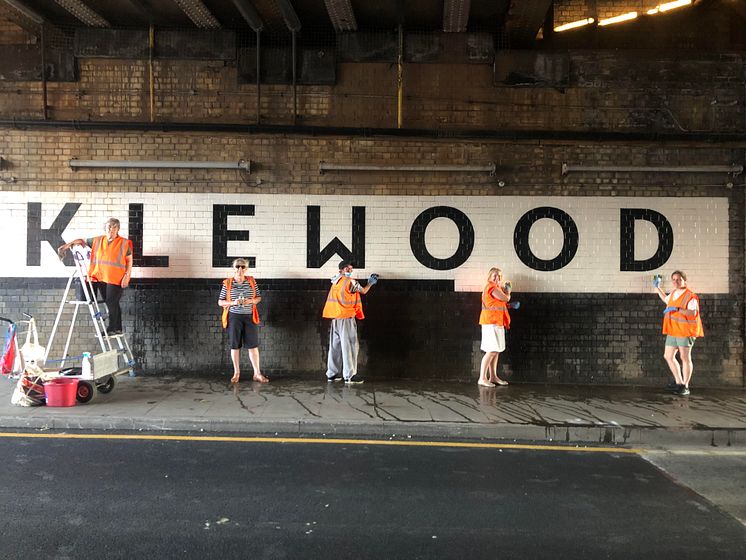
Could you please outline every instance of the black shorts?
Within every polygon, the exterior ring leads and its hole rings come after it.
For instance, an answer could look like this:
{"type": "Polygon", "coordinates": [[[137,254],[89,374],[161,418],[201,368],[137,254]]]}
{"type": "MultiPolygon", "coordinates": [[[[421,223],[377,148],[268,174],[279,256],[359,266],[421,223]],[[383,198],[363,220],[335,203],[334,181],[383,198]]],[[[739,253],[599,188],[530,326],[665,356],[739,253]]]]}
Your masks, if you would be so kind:
{"type": "Polygon", "coordinates": [[[258,330],[257,326],[254,322],[251,314],[228,313],[228,330],[230,341],[231,349],[239,349],[243,347],[250,349],[258,347],[258,330]]]}

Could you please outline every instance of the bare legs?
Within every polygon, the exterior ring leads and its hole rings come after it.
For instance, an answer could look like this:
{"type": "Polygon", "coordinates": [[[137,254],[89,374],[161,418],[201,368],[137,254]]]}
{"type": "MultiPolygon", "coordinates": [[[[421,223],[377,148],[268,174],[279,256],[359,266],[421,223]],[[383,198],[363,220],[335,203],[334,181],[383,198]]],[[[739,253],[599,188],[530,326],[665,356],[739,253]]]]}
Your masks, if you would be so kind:
{"type": "Polygon", "coordinates": [[[693,371],[693,365],[691,353],[691,348],[687,347],[681,347],[665,346],[664,357],[674,378],[676,384],[688,387],[693,371]],[[681,362],[681,366],[676,358],[678,352],[681,362]]]}
{"type": "Polygon", "coordinates": [[[232,383],[238,383],[240,376],[240,349],[231,349],[231,359],[233,366],[234,371],[233,376],[231,380],[232,383]]]}
{"type": "Polygon", "coordinates": [[[249,356],[253,369],[253,380],[262,383],[266,383],[270,380],[261,374],[260,365],[260,361],[259,352],[258,348],[252,348],[248,350],[249,356]]]}
{"type": "Polygon", "coordinates": [[[508,382],[501,379],[497,376],[497,365],[499,357],[499,352],[486,352],[482,359],[480,367],[480,375],[478,383],[480,386],[493,387],[497,384],[502,385],[508,385],[508,382]]]}
{"type": "MultiPolygon", "coordinates": [[[[262,383],[266,383],[270,380],[261,374],[259,352],[258,348],[248,349],[249,357],[253,370],[253,380],[262,383]]],[[[233,364],[234,372],[231,382],[234,383],[238,383],[240,376],[240,349],[231,349],[231,360],[233,364]]]]}
{"type": "Polygon", "coordinates": [[[688,388],[689,383],[692,376],[693,370],[693,365],[691,353],[691,348],[687,347],[679,347],[679,356],[681,360],[682,380],[683,385],[688,388]]]}

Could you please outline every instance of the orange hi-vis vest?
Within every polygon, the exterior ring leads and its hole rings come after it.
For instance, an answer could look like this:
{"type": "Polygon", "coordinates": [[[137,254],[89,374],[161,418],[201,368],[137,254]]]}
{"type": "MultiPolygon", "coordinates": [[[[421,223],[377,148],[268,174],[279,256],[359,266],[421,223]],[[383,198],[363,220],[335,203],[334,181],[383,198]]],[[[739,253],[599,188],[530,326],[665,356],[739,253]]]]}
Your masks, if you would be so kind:
{"type": "Polygon", "coordinates": [[[322,314],[323,318],[337,319],[354,317],[358,319],[364,319],[364,315],[361,298],[359,292],[353,292],[349,289],[354,279],[348,277],[342,276],[330,289],[322,314]]]}
{"type": "MultiPolygon", "coordinates": [[[[223,284],[226,288],[226,300],[231,301],[231,291],[233,279],[234,278],[230,277],[223,281],[223,284]]],[[[229,307],[224,307],[222,315],[222,325],[224,329],[228,327],[228,321],[229,307]]],[[[259,324],[260,320],[256,304],[253,304],[252,319],[255,324],[259,324]]],[[[256,284],[255,279],[251,276],[247,276],[247,278],[256,298],[256,284]]]]}
{"type": "Polygon", "coordinates": [[[664,317],[662,330],[663,334],[669,335],[675,337],[704,337],[703,327],[700,316],[699,307],[699,299],[697,295],[686,287],[681,296],[674,301],[669,301],[668,306],[686,309],[689,302],[693,299],[697,301],[698,307],[695,317],[689,317],[678,311],[667,313],[664,317]]]}
{"type": "Polygon", "coordinates": [[[110,284],[120,285],[127,268],[127,254],[132,252],[131,240],[118,236],[110,242],[106,236],[101,236],[93,239],[91,250],[91,254],[89,272],[89,277],[94,281],[98,281],[110,284]]]}
{"type": "Polygon", "coordinates": [[[509,330],[510,322],[510,316],[508,310],[507,302],[501,301],[493,295],[493,290],[499,289],[496,283],[489,282],[483,291],[481,299],[482,303],[479,321],[479,325],[491,324],[501,326],[509,330]]]}

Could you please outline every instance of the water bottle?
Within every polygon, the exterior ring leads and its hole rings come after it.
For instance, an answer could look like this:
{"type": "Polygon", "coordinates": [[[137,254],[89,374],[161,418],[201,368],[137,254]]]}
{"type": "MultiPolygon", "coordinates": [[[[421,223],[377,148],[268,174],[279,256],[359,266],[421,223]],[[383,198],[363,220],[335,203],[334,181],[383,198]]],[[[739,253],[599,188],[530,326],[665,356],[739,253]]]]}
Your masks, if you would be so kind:
{"type": "Polygon", "coordinates": [[[83,352],[81,373],[82,378],[87,379],[92,379],[93,377],[92,373],[91,352],[83,352]]]}

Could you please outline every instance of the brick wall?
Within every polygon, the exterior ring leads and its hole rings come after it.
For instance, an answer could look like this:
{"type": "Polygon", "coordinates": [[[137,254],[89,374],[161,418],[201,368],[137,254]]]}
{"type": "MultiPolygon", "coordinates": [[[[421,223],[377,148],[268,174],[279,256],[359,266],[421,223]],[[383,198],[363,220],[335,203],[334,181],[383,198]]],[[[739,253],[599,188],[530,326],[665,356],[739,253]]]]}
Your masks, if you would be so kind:
{"type": "MultiPolygon", "coordinates": [[[[305,206],[316,204],[329,210],[328,200],[354,197],[361,205],[394,215],[408,205],[463,207],[470,215],[478,205],[507,221],[494,225],[474,218],[476,239],[499,238],[487,260],[477,259],[446,272],[435,272],[412,260],[407,230],[398,241],[402,255],[368,263],[386,275],[365,299],[367,319],[361,323],[361,371],[374,378],[399,377],[474,379],[480,359],[477,286],[489,265],[500,264],[517,283],[519,301],[502,366],[514,381],[661,385],[666,376],[660,331],[660,303],[645,287],[650,271],[639,271],[629,284],[613,248],[620,243],[621,232],[592,237],[599,262],[580,270],[569,267],[530,280],[510,244],[517,215],[503,212],[522,197],[537,206],[570,207],[585,220],[599,220],[606,205],[619,210],[625,199],[671,216],[676,234],[674,248],[692,250],[691,258],[675,256],[660,267],[664,273],[683,267],[701,293],[707,337],[695,346],[695,383],[700,386],[744,386],[744,179],[721,173],[640,173],[605,171],[562,174],[562,165],[680,166],[744,164],[743,142],[698,142],[684,139],[691,133],[743,133],[746,128],[743,54],[570,51],[568,84],[563,87],[498,87],[490,65],[406,64],[404,126],[441,131],[441,140],[370,135],[293,134],[185,133],[140,130],[1,127],[0,154],[6,161],[0,172],[0,227],[6,227],[0,278],[0,315],[19,319],[23,310],[36,315],[43,333],[49,333],[65,281],[49,244],[39,242],[41,266],[9,265],[27,246],[28,201],[43,204],[41,228],[50,228],[64,201],[85,201],[66,235],[96,231],[101,219],[114,212],[125,222],[129,203],[147,204],[143,213],[145,255],[173,254],[173,237],[154,235],[154,220],[162,217],[192,253],[195,232],[210,228],[213,203],[252,204],[252,197],[270,197],[278,248],[306,225],[305,206]],[[251,174],[235,170],[70,170],[70,158],[89,159],[252,161],[251,174]],[[320,161],[343,164],[452,165],[496,163],[497,173],[318,172],[320,161]],[[534,140],[448,139],[449,129],[530,131],[534,140]],[[677,133],[682,140],[665,142],[610,140],[617,133],[677,133]],[[173,210],[178,197],[205,197],[207,209],[173,210]],[[554,133],[595,133],[586,140],[553,140],[554,133]],[[687,237],[687,221],[697,222],[696,234],[687,237]]],[[[218,325],[217,292],[223,270],[207,264],[170,273],[139,267],[124,300],[125,324],[142,371],[149,373],[225,373],[229,367],[226,338],[218,325]]],[[[319,270],[270,254],[271,274],[256,270],[264,295],[260,341],[266,371],[320,379],[324,369],[328,325],[319,317],[336,254],[319,270]]],[[[155,122],[253,123],[257,117],[254,85],[237,83],[236,69],[220,61],[155,61],[155,122]]],[[[78,59],[78,81],[48,83],[51,120],[149,122],[148,66],[144,60],[78,59]]],[[[394,127],[396,122],[395,70],[389,64],[339,64],[336,85],[298,87],[299,124],[324,126],[394,127]]],[[[41,114],[41,83],[0,81],[0,119],[39,119],[41,114]]],[[[261,121],[286,125],[292,122],[292,90],[285,85],[262,86],[261,121]]],[[[532,250],[547,259],[558,252],[556,226],[536,226],[532,250]]],[[[349,222],[341,220],[323,232],[322,246],[335,235],[351,246],[349,222]]],[[[443,244],[431,246],[446,256],[453,247],[453,225],[445,227],[443,244]]],[[[378,258],[382,236],[365,235],[370,258],[378,258]]],[[[568,1],[562,16],[571,20],[587,3],[568,1]]],[[[253,254],[257,236],[232,250],[253,254]]],[[[22,43],[25,36],[7,26],[12,45],[22,43]]],[[[632,4],[594,2],[598,11],[632,4]]],[[[72,353],[92,343],[81,338],[72,353]]]]}
{"type": "Polygon", "coordinates": [[[0,16],[0,44],[10,45],[29,44],[36,44],[37,40],[35,36],[25,31],[11,22],[4,19],[0,16]]]}
{"type": "MultiPolygon", "coordinates": [[[[405,73],[403,119],[407,128],[594,130],[654,130],[673,133],[688,130],[743,130],[745,124],[743,80],[744,60],[739,56],[677,60],[656,55],[621,56],[607,53],[573,54],[569,87],[560,89],[495,87],[491,67],[480,65],[407,65],[405,73]],[[655,72],[657,88],[648,88],[643,80],[655,72]]],[[[157,65],[155,105],[156,122],[256,122],[255,86],[236,85],[234,69],[220,68],[212,75],[213,63],[167,63],[157,65]]],[[[50,118],[63,120],[149,121],[149,108],[146,64],[136,61],[83,60],[80,65],[80,82],[49,84],[50,118]]],[[[310,125],[380,127],[396,127],[396,99],[395,70],[388,65],[364,64],[340,64],[340,82],[334,87],[298,87],[298,122],[310,125]]],[[[39,84],[0,82],[0,117],[39,117],[41,105],[39,84]]],[[[292,121],[292,92],[285,86],[262,87],[262,119],[264,123],[287,124],[292,121]]]]}
{"type": "MultiPolygon", "coordinates": [[[[742,54],[693,54],[671,56],[654,52],[579,51],[570,53],[568,83],[559,87],[509,87],[498,85],[491,65],[405,64],[403,119],[406,128],[498,130],[606,131],[631,132],[743,131],[746,126],[744,83],[745,62],[742,54]]],[[[256,86],[237,83],[236,70],[220,61],[165,61],[154,63],[154,121],[159,122],[201,122],[256,123],[256,86]]],[[[53,120],[100,121],[150,121],[149,76],[146,60],[78,59],[79,81],[48,83],[49,118],[53,120]]],[[[299,86],[297,90],[298,124],[322,126],[397,127],[396,68],[388,64],[340,63],[336,86],[299,86]]],[[[0,82],[0,119],[25,119],[41,117],[41,85],[36,82],[0,82]]],[[[290,86],[266,85],[261,88],[261,121],[266,124],[292,124],[293,98],[290,86]]]]}
{"type": "MultiPolygon", "coordinates": [[[[650,272],[619,273],[618,231],[588,242],[600,251],[597,263],[575,273],[572,266],[531,279],[510,246],[517,215],[504,213],[513,202],[576,208],[580,221],[597,218],[603,205],[622,207],[627,196],[640,208],[657,208],[672,219],[680,247],[704,235],[690,255],[673,258],[660,269],[684,268],[701,293],[707,337],[695,349],[696,383],[700,386],[741,386],[743,382],[743,308],[744,196],[742,179],[715,174],[561,173],[561,163],[604,165],[708,165],[737,161],[741,150],[707,145],[647,145],[636,143],[521,142],[177,133],[34,131],[5,130],[8,168],[1,177],[15,176],[17,182],[3,185],[3,224],[26,219],[26,205],[8,204],[19,198],[43,204],[42,228],[49,228],[64,200],[83,202],[64,239],[95,230],[107,214],[118,214],[127,229],[126,201],[144,203],[144,255],[169,255],[175,271],[137,268],[133,287],[124,297],[125,321],[140,366],[145,373],[183,372],[212,374],[228,371],[227,343],[218,324],[217,294],[224,269],[205,266],[180,267],[177,237],[194,255],[212,221],[211,204],[257,204],[250,242],[233,250],[257,257],[257,276],[264,295],[260,344],[266,371],[318,379],[323,374],[328,325],[319,317],[336,254],[320,270],[304,266],[305,248],[302,232],[292,251],[281,243],[306,229],[305,205],[317,203],[322,210],[321,248],[335,236],[351,247],[349,207],[354,204],[367,207],[366,272],[377,269],[385,276],[366,298],[366,320],[361,323],[361,371],[374,378],[399,377],[473,379],[479,361],[478,292],[474,292],[492,259],[515,279],[522,308],[516,311],[503,366],[515,381],[660,385],[666,375],[660,330],[660,303],[646,286],[650,272]],[[376,222],[382,211],[419,204],[424,208],[439,204],[460,208],[472,218],[478,243],[471,260],[451,271],[433,271],[412,259],[407,230],[398,236],[403,256],[382,258],[376,222]],[[194,159],[255,162],[250,176],[236,171],[69,170],[70,159],[194,159]],[[318,173],[319,160],[342,163],[447,164],[497,162],[499,174],[375,173],[318,173]],[[698,221],[728,243],[722,261],[712,261],[716,244],[705,230],[686,239],[687,221],[698,221]],[[479,218],[478,207],[491,208],[507,222],[491,226],[479,218]],[[478,245],[492,234],[498,241],[482,263],[478,245]],[[174,201],[183,192],[183,200],[203,200],[183,210],[174,201]],[[261,249],[275,235],[276,255],[261,249]],[[263,215],[274,218],[255,230],[263,215]],[[633,278],[631,285],[617,280],[626,274],[633,278]],[[337,211],[327,201],[337,200],[337,211]]],[[[6,266],[0,280],[0,315],[20,318],[21,310],[33,313],[48,334],[63,286],[50,244],[39,242],[43,267],[19,270],[6,266]]],[[[536,226],[533,251],[546,260],[558,251],[553,227],[536,226]]],[[[432,227],[428,233],[444,233],[446,239],[428,247],[442,259],[455,247],[452,227],[432,227]]],[[[22,224],[4,236],[17,239],[23,261],[27,231],[22,224]]],[[[5,263],[17,261],[18,246],[5,251],[5,263]]],[[[244,229],[241,220],[229,224],[230,229],[244,229]]],[[[646,245],[635,245],[640,256],[646,245]]]]}

